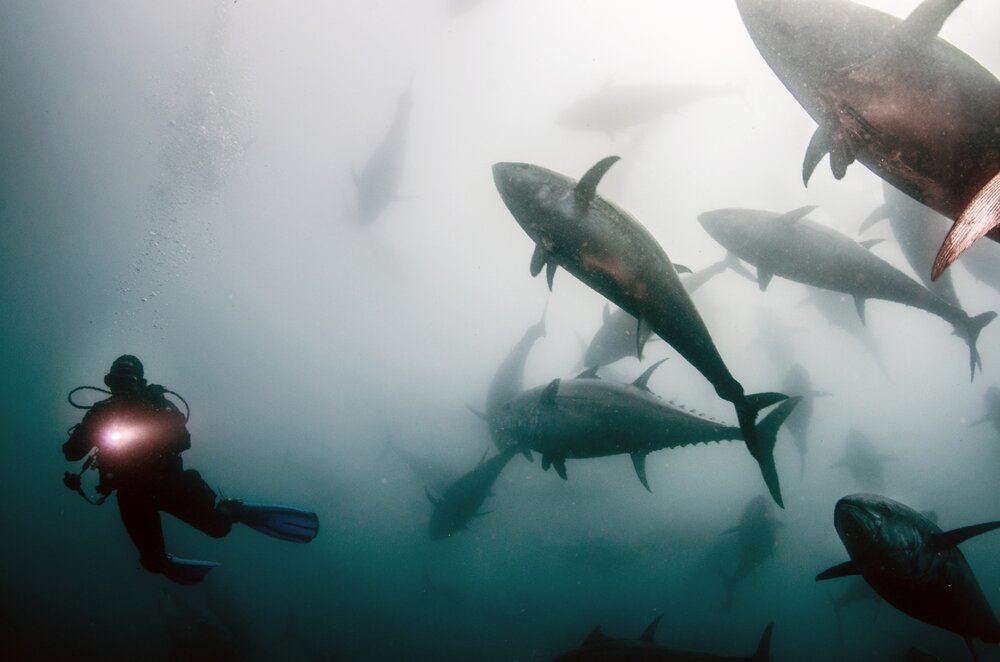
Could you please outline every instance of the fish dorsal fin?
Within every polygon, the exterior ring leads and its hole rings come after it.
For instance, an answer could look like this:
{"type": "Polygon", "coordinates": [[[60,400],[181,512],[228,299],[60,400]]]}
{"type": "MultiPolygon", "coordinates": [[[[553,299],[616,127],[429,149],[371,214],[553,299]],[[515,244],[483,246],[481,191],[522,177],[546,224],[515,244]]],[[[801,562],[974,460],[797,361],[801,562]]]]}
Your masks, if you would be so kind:
{"type": "Polygon", "coordinates": [[[594,366],[586,369],[575,377],[575,379],[599,379],[598,372],[600,366],[594,366]]]}
{"type": "Polygon", "coordinates": [[[596,626],[586,637],[583,643],[584,646],[598,644],[606,641],[610,638],[603,634],[600,626],[596,626]]]}
{"type": "Polygon", "coordinates": [[[779,216],[776,221],[788,224],[792,224],[800,220],[817,208],[817,205],[807,205],[787,212],[779,216]]]}
{"type": "Polygon", "coordinates": [[[686,274],[693,273],[691,269],[684,265],[677,263],[672,264],[677,274],[686,274]]]}
{"type": "Polygon", "coordinates": [[[611,316],[610,305],[606,300],[603,310],[603,315],[602,319],[604,323],[607,323],[611,316]]]}
{"type": "Polygon", "coordinates": [[[766,627],[762,634],[757,647],[750,659],[753,661],[767,661],[771,658],[769,654],[774,623],[770,622],[766,627]]]}
{"type": "Polygon", "coordinates": [[[436,507],[440,504],[441,500],[434,497],[431,493],[429,489],[425,486],[425,495],[432,505],[436,507]]]}
{"type": "Polygon", "coordinates": [[[658,625],[663,616],[662,614],[654,619],[644,630],[640,637],[640,641],[648,643],[655,643],[655,632],[658,625]]]}
{"type": "Polygon", "coordinates": [[[599,161],[586,172],[576,185],[574,194],[578,211],[586,209],[594,198],[596,194],[597,185],[608,170],[615,162],[619,160],[619,156],[609,156],[599,161]]]}
{"type": "Polygon", "coordinates": [[[936,525],[938,523],[939,519],[938,515],[936,511],[923,511],[919,514],[924,517],[936,525]]]}
{"type": "Polygon", "coordinates": [[[646,475],[645,460],[646,462],[646,453],[632,453],[631,458],[637,475],[642,485],[650,492],[651,492],[646,475]]]}
{"type": "Polygon", "coordinates": [[[858,242],[860,245],[869,250],[874,246],[880,243],[882,243],[883,239],[872,239],[858,242]]]}
{"type": "Polygon", "coordinates": [[[556,397],[561,379],[557,378],[551,381],[544,389],[540,397],[540,403],[544,405],[554,405],[556,402],[556,397]]]}
{"type": "Polygon", "coordinates": [[[645,391],[649,391],[648,382],[652,374],[661,364],[667,360],[666,358],[656,362],[640,375],[631,385],[645,391]]]}
{"type": "Polygon", "coordinates": [[[1000,528],[1000,521],[996,521],[963,527],[934,535],[933,540],[934,545],[939,549],[947,549],[955,546],[971,538],[994,530],[1000,528]]]}
{"type": "Polygon", "coordinates": [[[920,46],[937,36],[946,20],[957,7],[961,4],[962,0],[925,0],[914,9],[907,18],[894,29],[894,36],[908,46],[920,46]]]}
{"type": "Polygon", "coordinates": [[[870,213],[862,223],[858,231],[859,234],[864,233],[878,222],[889,218],[890,205],[888,203],[884,203],[870,213]]]}
{"type": "Polygon", "coordinates": [[[545,265],[548,259],[547,255],[541,244],[536,244],[535,248],[532,255],[530,265],[530,275],[533,277],[537,276],[545,265]]]}
{"type": "Polygon", "coordinates": [[[853,560],[850,560],[832,567],[816,575],[815,582],[861,574],[853,560]]]}

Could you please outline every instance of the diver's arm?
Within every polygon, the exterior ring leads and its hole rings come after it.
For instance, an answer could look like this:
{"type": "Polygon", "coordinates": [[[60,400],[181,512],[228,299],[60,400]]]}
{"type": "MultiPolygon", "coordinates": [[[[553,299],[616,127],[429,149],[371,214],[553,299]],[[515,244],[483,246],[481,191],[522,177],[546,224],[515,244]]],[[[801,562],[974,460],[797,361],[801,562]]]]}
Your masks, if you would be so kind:
{"type": "Polygon", "coordinates": [[[89,411],[81,423],[75,426],[70,433],[70,438],[63,444],[62,449],[63,454],[66,460],[71,462],[80,460],[87,455],[94,446],[93,422],[89,411]]]}

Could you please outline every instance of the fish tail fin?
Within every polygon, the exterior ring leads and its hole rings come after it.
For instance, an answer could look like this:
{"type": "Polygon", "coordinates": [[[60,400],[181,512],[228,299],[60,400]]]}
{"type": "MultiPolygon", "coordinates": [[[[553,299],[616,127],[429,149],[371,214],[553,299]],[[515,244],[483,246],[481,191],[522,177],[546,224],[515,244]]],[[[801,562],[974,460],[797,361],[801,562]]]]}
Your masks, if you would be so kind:
{"type": "Polygon", "coordinates": [[[762,634],[757,647],[750,659],[754,662],[768,662],[770,659],[770,650],[771,640],[774,624],[772,621],[766,627],[762,634]]]}
{"type": "Polygon", "coordinates": [[[969,347],[970,357],[970,381],[974,381],[975,371],[977,367],[982,368],[981,359],[976,346],[977,339],[982,329],[994,319],[995,319],[998,313],[992,311],[988,311],[971,318],[967,318],[961,327],[956,326],[956,334],[965,339],[969,347]]]}
{"type": "Polygon", "coordinates": [[[779,428],[800,400],[801,396],[792,398],[780,393],[760,393],[747,396],[736,404],[738,418],[744,439],[751,454],[758,463],[764,480],[773,499],[780,507],[784,507],[781,495],[779,482],[773,454],[779,428]],[[762,409],[781,401],[780,406],[766,416],[759,426],[756,426],[757,413],[762,409]]]}

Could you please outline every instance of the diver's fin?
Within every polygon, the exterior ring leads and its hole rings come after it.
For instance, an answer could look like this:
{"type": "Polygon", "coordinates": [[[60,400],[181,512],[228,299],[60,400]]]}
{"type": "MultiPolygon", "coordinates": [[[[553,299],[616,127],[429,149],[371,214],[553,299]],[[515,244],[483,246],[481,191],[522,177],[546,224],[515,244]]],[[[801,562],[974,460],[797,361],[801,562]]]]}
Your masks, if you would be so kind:
{"type": "Polygon", "coordinates": [[[587,208],[596,195],[596,188],[601,179],[609,169],[620,157],[616,156],[609,156],[599,161],[587,171],[577,184],[574,191],[576,205],[579,212],[587,208]]]}
{"type": "Polygon", "coordinates": [[[859,227],[858,232],[860,234],[864,233],[878,222],[889,218],[890,205],[888,203],[884,203],[869,214],[859,227]]]}
{"type": "Polygon", "coordinates": [[[975,242],[1000,225],[1000,171],[973,197],[973,198],[957,219],[948,233],[935,259],[932,271],[932,280],[937,280],[947,267],[975,242]]]}
{"type": "Polygon", "coordinates": [[[655,634],[657,627],[663,617],[663,613],[654,619],[644,630],[640,636],[640,641],[648,643],[655,643],[655,634]]]}
{"type": "Polygon", "coordinates": [[[986,523],[964,527],[937,534],[933,536],[933,544],[937,549],[942,550],[957,546],[959,544],[971,538],[994,530],[1000,527],[1000,522],[995,521],[986,523]]]}
{"type": "Polygon", "coordinates": [[[537,276],[545,265],[548,259],[548,257],[545,251],[540,244],[536,244],[535,248],[532,255],[530,265],[530,275],[533,277],[537,276]]]}
{"type": "MultiPolygon", "coordinates": [[[[761,393],[747,396],[749,415],[749,423],[754,435],[749,438],[743,433],[748,449],[758,463],[762,476],[769,491],[776,504],[784,508],[774,456],[774,449],[780,427],[802,399],[800,395],[790,398],[779,393],[761,393]],[[755,426],[756,411],[768,406],[777,402],[781,403],[762,420],[759,426],[755,426]]],[[[740,416],[742,431],[744,416],[740,416]]]]}
{"type": "Polygon", "coordinates": [[[816,576],[815,581],[821,581],[855,575],[861,574],[852,559],[827,569],[816,576]]]}
{"type": "Polygon", "coordinates": [[[164,565],[163,574],[172,581],[184,585],[193,585],[201,582],[213,568],[218,567],[220,563],[210,561],[185,559],[167,554],[167,559],[164,565]]]}
{"type": "Polygon", "coordinates": [[[237,504],[229,507],[233,520],[248,526],[266,535],[288,541],[302,543],[307,543],[317,536],[319,528],[319,519],[316,513],[288,506],[237,502],[237,504]]]}
{"type": "Polygon", "coordinates": [[[766,662],[770,660],[770,651],[771,641],[774,624],[772,621],[766,627],[753,654],[749,659],[753,662],[766,662]]]}
{"type": "Polygon", "coordinates": [[[631,385],[635,387],[648,392],[650,390],[648,387],[648,381],[655,370],[668,359],[665,358],[658,361],[644,371],[631,385]]]}
{"type": "Polygon", "coordinates": [[[641,483],[647,490],[651,492],[647,479],[645,464],[647,453],[631,453],[631,458],[637,475],[641,483]]]}

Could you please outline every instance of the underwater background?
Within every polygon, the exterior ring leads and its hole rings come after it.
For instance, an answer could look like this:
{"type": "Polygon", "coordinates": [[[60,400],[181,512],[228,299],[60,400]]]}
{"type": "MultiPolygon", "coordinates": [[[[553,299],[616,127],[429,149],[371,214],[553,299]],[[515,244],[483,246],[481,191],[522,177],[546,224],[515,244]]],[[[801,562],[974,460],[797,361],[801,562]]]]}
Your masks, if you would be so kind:
{"type": "MultiPolygon", "coordinates": [[[[725,361],[750,392],[778,391],[794,363],[803,366],[816,390],[804,465],[787,429],[775,451],[785,502],[772,555],[727,599],[722,576],[732,574],[739,552],[725,532],[766,488],[742,442],[661,450],[647,458],[648,492],[625,456],[571,461],[566,481],[517,455],[499,477],[480,517],[446,540],[429,539],[427,484],[406,462],[410,454],[462,474],[494,449],[480,411],[496,370],[515,343],[545,314],[546,332],[529,354],[523,383],[530,388],[580,373],[582,349],[601,324],[604,299],[562,270],[552,290],[528,273],[533,246],[497,194],[490,168],[497,161],[528,162],[577,178],[605,155],[622,157],[601,182],[600,194],[634,215],[677,262],[698,270],[726,257],[696,220],[703,211],[732,206],[783,212],[814,204],[813,220],[851,236],[882,199],[882,181],[858,163],[838,182],[823,163],[804,189],[800,163],[815,125],[760,57],[732,1],[560,0],[269,2],[4,0],[0,6],[0,394],[5,432],[0,529],[0,654],[6,659],[548,660],[579,645],[596,624],[610,635],[635,638],[660,614],[659,644],[747,657],[773,621],[772,660],[896,660],[912,645],[944,659],[969,659],[962,639],[868,599],[833,609],[851,580],[815,583],[815,574],[848,558],[833,526],[833,505],[843,495],[872,490],[936,515],[943,529],[1000,519],[1000,438],[984,418],[987,388],[1000,384],[1000,324],[987,325],[978,342],[984,368],[970,384],[967,348],[939,318],[895,303],[869,301],[866,326],[832,324],[813,303],[805,286],[777,277],[767,291],[727,270],[691,296],[725,361]],[[312,508],[323,524],[310,545],[291,545],[240,527],[219,541],[164,516],[168,551],[223,564],[201,586],[181,587],[142,569],[112,501],[94,509],[60,485],[66,432],[83,414],[65,401],[70,388],[100,383],[113,358],[125,352],[141,357],[149,380],[179,392],[191,406],[192,447],[183,457],[222,495],[312,508]],[[567,108],[611,85],[714,87],[717,91],[622,130],[580,130],[558,120],[567,108]],[[375,218],[362,224],[355,181],[396,122],[398,189],[375,218]],[[888,458],[879,490],[837,464],[859,434],[888,458]]],[[[730,423],[733,409],[670,345],[657,341],[601,372],[605,378],[629,383],[654,361],[669,357],[648,382],[653,393],[730,423]]],[[[940,33],[995,74],[1000,71],[1000,2],[967,0],[940,33]]],[[[1000,536],[990,533],[961,545],[993,608],[1000,608],[1000,536]]],[[[963,307],[971,313],[1000,309],[1000,293],[959,264],[950,270],[963,307]]],[[[873,252],[910,273],[887,227],[875,227],[862,238],[886,238],[873,252]]],[[[902,18],[915,0],[868,0],[864,3],[902,18]]],[[[997,648],[976,642],[981,660],[1000,660],[997,648]]],[[[1000,247],[986,242],[1000,272],[1000,247]]]]}

